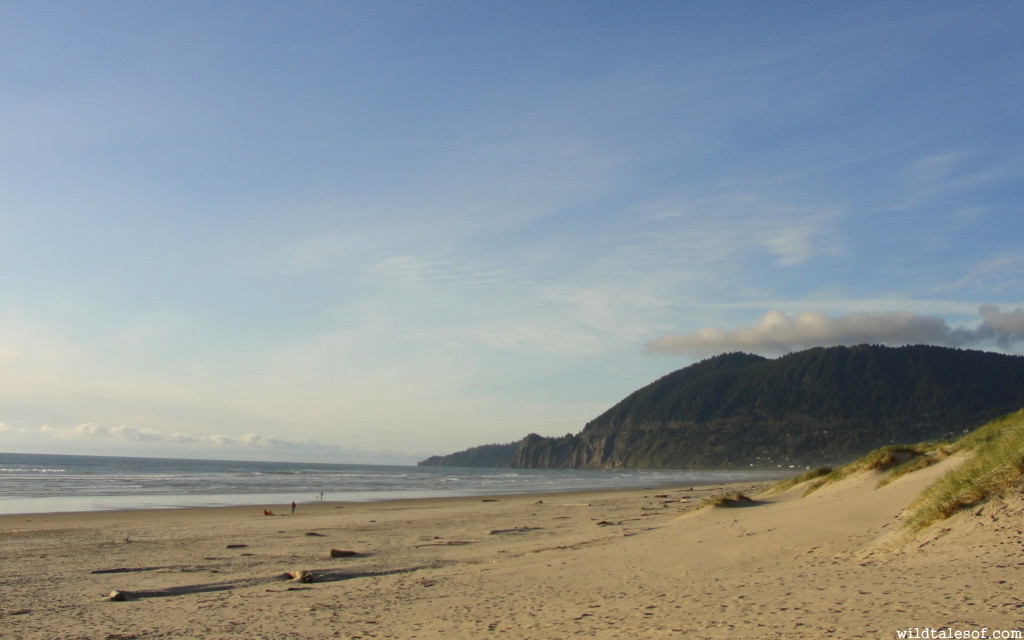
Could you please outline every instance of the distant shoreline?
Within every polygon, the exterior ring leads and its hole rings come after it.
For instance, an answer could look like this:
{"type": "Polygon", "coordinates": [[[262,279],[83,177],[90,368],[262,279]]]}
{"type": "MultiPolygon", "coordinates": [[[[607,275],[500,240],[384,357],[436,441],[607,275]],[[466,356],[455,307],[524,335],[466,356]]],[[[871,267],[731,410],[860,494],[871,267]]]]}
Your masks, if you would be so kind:
{"type": "MultiPolygon", "coordinates": [[[[257,508],[283,509],[292,501],[304,506],[342,506],[403,503],[420,503],[428,501],[497,499],[515,497],[523,498],[579,494],[598,495],[623,491],[651,491],[679,487],[679,482],[667,481],[644,486],[610,487],[587,491],[578,489],[518,492],[437,493],[428,495],[417,495],[410,491],[386,495],[382,493],[354,493],[347,497],[326,496],[324,501],[313,499],[301,500],[293,494],[283,493],[223,496],[215,495],[121,496],[106,498],[100,496],[0,499],[0,518],[34,515],[45,515],[163,511],[175,511],[229,509],[247,510],[257,508]],[[49,505],[71,504],[73,508],[44,508],[49,505]],[[14,509],[20,504],[34,507],[19,511],[14,509]]],[[[722,484],[706,480],[685,485],[700,490],[722,484]]],[[[765,480],[738,480],[733,484],[742,485],[763,483],[765,480]]]]}
{"type": "Polygon", "coordinates": [[[0,454],[0,480],[7,494],[0,499],[0,514],[231,506],[238,505],[310,504],[322,500],[341,502],[369,502],[413,498],[439,498],[460,496],[525,494],[678,485],[701,485],[728,482],[774,479],[787,474],[779,471],[625,471],[523,470],[476,468],[408,467],[388,465],[342,465],[173,459],[101,458],[90,456],[61,456],[0,454]]]}

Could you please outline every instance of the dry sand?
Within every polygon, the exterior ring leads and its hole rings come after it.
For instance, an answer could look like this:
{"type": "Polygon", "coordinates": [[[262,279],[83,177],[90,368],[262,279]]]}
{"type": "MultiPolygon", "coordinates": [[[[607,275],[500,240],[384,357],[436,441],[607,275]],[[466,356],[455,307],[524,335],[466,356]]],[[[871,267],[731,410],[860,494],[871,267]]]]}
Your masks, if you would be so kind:
{"type": "Polygon", "coordinates": [[[919,492],[955,461],[950,460],[877,489],[873,475],[853,477],[800,499],[798,491],[763,498],[747,508],[693,508],[714,491],[707,488],[433,500],[359,504],[302,504],[294,515],[267,517],[253,507],[14,516],[0,517],[0,638],[117,640],[168,638],[515,638],[891,638],[906,628],[1018,630],[1024,628],[1024,546],[1021,499],[1004,500],[960,515],[910,540],[900,534],[900,513],[919,492]],[[281,574],[295,570],[311,571],[313,582],[286,581],[281,574]],[[357,552],[351,557],[330,558],[331,549],[357,552]],[[127,601],[110,601],[111,590],[124,591],[127,601]]]}

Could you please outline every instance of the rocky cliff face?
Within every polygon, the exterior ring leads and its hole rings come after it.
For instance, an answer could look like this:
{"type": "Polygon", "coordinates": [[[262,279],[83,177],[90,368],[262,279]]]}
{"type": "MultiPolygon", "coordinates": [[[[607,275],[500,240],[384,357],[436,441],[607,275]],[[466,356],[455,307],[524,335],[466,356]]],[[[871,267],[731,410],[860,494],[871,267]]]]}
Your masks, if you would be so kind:
{"type": "Polygon", "coordinates": [[[510,466],[514,468],[574,468],[567,465],[575,446],[575,436],[568,434],[561,438],[549,438],[534,434],[530,434],[521,441],[512,458],[510,466]]]}
{"type": "MultiPolygon", "coordinates": [[[[615,469],[718,469],[832,464],[844,461],[884,444],[923,439],[914,437],[879,440],[879,434],[856,421],[832,421],[826,424],[808,417],[791,416],[791,421],[784,427],[793,431],[774,442],[766,442],[772,438],[762,424],[747,419],[710,425],[700,423],[648,424],[611,433],[585,429],[579,434],[553,438],[532,435],[521,441],[509,464],[510,468],[539,468],[600,470],[615,469]],[[830,433],[847,433],[848,438],[829,440],[830,433]]],[[[941,432],[941,440],[956,436],[953,430],[941,432]]]]}
{"type": "Polygon", "coordinates": [[[615,435],[593,436],[568,434],[560,438],[547,438],[532,433],[521,441],[510,462],[511,468],[589,469],[601,469],[618,468],[622,466],[620,458],[613,452],[615,435]]]}

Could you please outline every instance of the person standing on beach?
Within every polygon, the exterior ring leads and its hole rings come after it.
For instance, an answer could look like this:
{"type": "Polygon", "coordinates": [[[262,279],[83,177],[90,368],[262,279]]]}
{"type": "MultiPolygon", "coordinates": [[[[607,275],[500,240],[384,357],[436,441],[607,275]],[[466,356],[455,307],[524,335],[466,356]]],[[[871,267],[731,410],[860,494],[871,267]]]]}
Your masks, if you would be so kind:
{"type": "Polygon", "coordinates": [[[296,503],[293,501],[291,504],[291,513],[294,514],[296,507],[296,503]]]}

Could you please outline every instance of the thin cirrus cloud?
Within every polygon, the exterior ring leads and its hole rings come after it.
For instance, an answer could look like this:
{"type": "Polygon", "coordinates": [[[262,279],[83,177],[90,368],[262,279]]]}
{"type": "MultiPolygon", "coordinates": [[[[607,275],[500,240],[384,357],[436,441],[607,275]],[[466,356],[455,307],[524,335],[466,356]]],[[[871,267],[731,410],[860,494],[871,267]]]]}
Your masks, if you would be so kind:
{"type": "Polygon", "coordinates": [[[803,312],[790,316],[778,310],[767,311],[755,324],[727,330],[708,328],[684,334],[670,332],[645,344],[648,352],[699,357],[737,350],[766,354],[779,354],[816,346],[847,345],[874,343],[891,345],[926,344],[955,347],[972,347],[994,344],[1006,350],[1024,339],[1024,309],[1020,308],[1007,312],[994,305],[982,305],[979,310],[980,322],[975,328],[953,328],[943,318],[906,312],[859,313],[830,317],[818,312],[803,312]]]}

